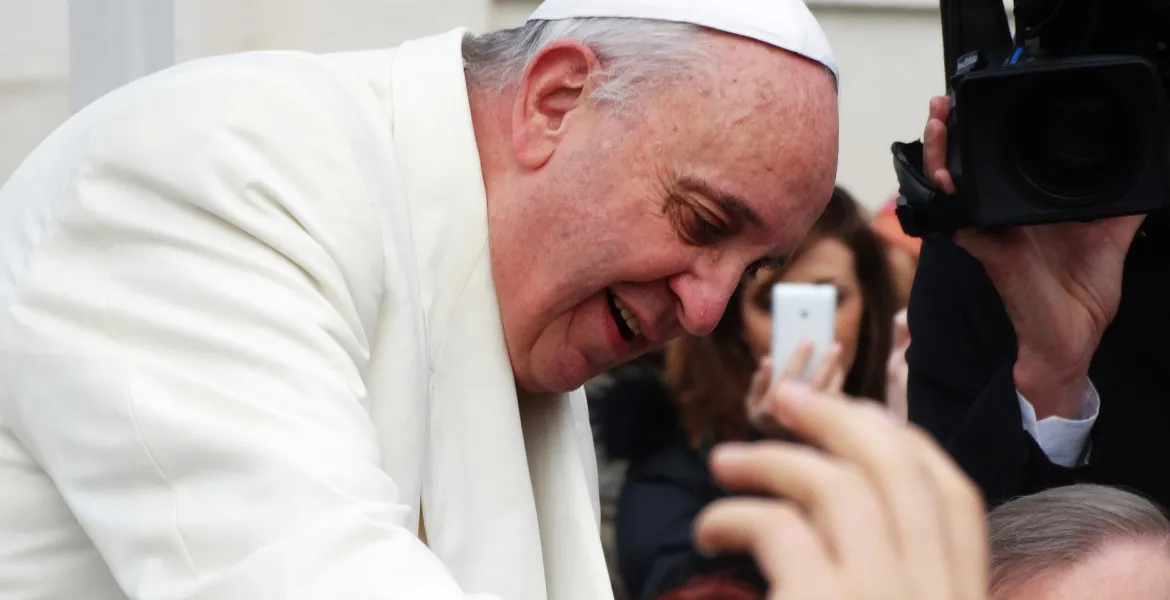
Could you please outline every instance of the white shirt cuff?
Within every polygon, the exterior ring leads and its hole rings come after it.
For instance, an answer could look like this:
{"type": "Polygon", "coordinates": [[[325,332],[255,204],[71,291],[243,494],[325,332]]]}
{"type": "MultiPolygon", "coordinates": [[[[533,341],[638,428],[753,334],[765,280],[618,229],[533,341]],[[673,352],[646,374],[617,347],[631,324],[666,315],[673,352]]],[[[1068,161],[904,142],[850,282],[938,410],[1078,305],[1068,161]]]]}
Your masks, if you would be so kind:
{"type": "Polygon", "coordinates": [[[1077,419],[1070,419],[1054,416],[1037,421],[1035,410],[1028,400],[1017,390],[1017,396],[1021,411],[1023,428],[1033,437],[1052,463],[1069,468],[1078,466],[1090,434],[1099,413],[1099,395],[1091,381],[1087,381],[1081,400],[1077,419]]]}

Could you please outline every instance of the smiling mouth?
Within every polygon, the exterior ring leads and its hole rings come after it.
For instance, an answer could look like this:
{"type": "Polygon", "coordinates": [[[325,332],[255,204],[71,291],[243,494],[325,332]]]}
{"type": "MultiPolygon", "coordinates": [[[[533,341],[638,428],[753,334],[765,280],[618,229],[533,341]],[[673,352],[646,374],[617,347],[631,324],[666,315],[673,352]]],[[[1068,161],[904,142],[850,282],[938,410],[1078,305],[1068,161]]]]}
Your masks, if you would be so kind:
{"type": "Polygon", "coordinates": [[[630,342],[641,336],[641,329],[637,317],[623,305],[621,301],[607,288],[606,293],[607,303],[612,317],[613,317],[623,341],[630,342]]]}

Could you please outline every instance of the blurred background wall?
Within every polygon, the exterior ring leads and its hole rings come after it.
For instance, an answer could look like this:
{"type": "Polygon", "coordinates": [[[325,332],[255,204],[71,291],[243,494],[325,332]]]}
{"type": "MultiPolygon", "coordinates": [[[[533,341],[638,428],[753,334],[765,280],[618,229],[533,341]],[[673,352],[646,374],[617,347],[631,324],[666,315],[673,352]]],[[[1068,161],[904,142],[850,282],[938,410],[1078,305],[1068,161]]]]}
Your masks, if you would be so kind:
{"type": "MultiPolygon", "coordinates": [[[[871,208],[880,203],[896,188],[889,155],[889,144],[898,139],[915,139],[921,134],[928,97],[942,91],[941,41],[936,0],[808,0],[838,53],[842,74],[842,138],[839,180],[871,208]]],[[[537,4],[535,0],[175,0],[174,58],[177,62],[222,53],[262,49],[297,49],[323,52],[390,46],[402,40],[466,25],[478,31],[520,24],[537,4]]],[[[65,0],[0,0],[0,181],[6,180],[25,155],[69,114],[69,2],[65,0]]],[[[101,7],[116,3],[152,2],[157,0],[73,0],[101,7]]]]}

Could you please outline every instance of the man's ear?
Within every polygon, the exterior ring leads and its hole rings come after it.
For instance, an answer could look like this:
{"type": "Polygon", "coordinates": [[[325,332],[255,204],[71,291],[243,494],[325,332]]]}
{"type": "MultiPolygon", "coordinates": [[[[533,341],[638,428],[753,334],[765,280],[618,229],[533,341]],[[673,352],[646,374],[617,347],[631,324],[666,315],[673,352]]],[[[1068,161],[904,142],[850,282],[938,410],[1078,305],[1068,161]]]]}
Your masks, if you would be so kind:
{"type": "Polygon", "coordinates": [[[567,123],[575,111],[584,107],[595,84],[595,76],[601,67],[598,57],[588,46],[574,40],[559,40],[548,45],[538,53],[527,68],[519,85],[513,115],[513,148],[518,162],[526,168],[537,169],[546,163],[565,134],[567,123]]]}

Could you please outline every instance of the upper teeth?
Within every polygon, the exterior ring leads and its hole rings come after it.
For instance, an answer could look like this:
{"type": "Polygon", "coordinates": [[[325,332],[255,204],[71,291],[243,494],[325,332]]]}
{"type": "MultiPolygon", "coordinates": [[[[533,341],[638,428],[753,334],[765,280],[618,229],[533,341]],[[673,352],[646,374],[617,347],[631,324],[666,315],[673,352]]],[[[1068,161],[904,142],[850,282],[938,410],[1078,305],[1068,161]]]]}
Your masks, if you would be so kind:
{"type": "Polygon", "coordinates": [[[640,325],[635,315],[623,304],[621,300],[614,296],[614,302],[629,329],[636,335],[641,335],[640,325]]]}

